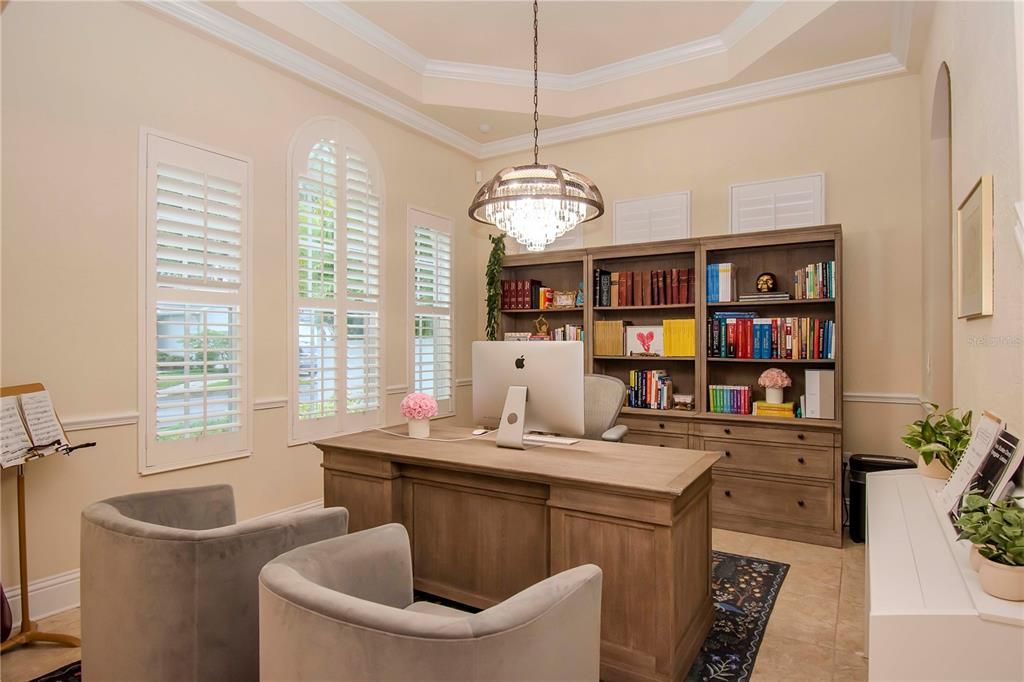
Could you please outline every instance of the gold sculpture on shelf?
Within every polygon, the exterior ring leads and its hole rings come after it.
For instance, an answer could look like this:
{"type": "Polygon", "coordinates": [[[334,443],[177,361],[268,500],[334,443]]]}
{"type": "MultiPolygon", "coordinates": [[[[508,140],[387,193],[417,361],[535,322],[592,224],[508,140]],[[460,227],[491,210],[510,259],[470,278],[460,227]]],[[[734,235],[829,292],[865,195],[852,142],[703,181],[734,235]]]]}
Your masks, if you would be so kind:
{"type": "Polygon", "coordinates": [[[542,314],[534,321],[534,325],[536,329],[536,333],[539,335],[545,335],[549,334],[549,324],[542,314]]]}

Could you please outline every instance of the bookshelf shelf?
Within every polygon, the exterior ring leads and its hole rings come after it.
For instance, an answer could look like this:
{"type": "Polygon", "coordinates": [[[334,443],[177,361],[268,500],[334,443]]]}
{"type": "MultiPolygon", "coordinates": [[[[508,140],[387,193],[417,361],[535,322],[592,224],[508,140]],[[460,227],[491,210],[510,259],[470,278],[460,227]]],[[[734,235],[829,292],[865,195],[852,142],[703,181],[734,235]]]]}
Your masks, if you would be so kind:
{"type": "MultiPolygon", "coordinates": [[[[583,308],[504,310],[500,316],[501,332],[533,332],[536,315],[544,314],[553,326],[581,325],[586,339],[584,370],[618,378],[628,386],[634,370],[652,370],[669,375],[673,393],[694,396],[695,408],[691,411],[622,407],[629,429],[626,441],[689,449],[735,452],[731,461],[714,465],[711,509],[713,526],[835,547],[842,545],[843,347],[842,229],[838,224],[740,234],[724,234],[688,239],[507,256],[504,262],[504,279],[533,280],[556,290],[584,289],[583,308]],[[794,359],[722,358],[709,354],[709,335],[715,331],[715,313],[751,312],[762,318],[796,317],[827,322],[834,359],[794,359]],[[751,400],[761,400],[765,392],[756,385],[761,371],[773,366],[784,369],[793,382],[785,391],[785,400],[798,403],[813,381],[822,381],[812,370],[832,370],[833,419],[792,418],[710,412],[709,386],[751,387],[751,400]],[[661,327],[666,320],[694,320],[696,357],[659,357],[594,354],[598,326],[608,323],[661,327]],[[767,271],[778,274],[782,286],[789,286],[789,277],[813,264],[832,262],[835,283],[831,298],[707,302],[709,266],[731,263],[733,297],[756,293],[756,276],[767,271]],[[642,295],[646,272],[652,279],[677,270],[689,270],[686,293],[668,287],[669,298],[635,298],[638,277],[642,295]],[[630,273],[627,299],[605,297],[604,301],[648,301],[648,305],[595,305],[595,290],[621,281],[621,273],[630,273]],[[649,304],[667,300],[694,300],[690,303],[649,304]],[[805,462],[818,462],[813,472],[805,462]]],[[[749,326],[735,325],[738,340],[750,345],[749,326]]],[[[814,328],[793,326],[794,340],[814,328]]],[[[622,347],[600,345],[602,351],[620,352],[622,347]]]]}
{"type": "Polygon", "coordinates": [[[663,361],[677,361],[692,362],[697,359],[693,356],[628,356],[606,355],[594,355],[593,360],[630,361],[653,363],[657,363],[663,361]]]}
{"type": "Polygon", "coordinates": [[[751,301],[709,302],[706,304],[708,308],[726,308],[779,306],[802,305],[825,304],[835,304],[835,299],[794,299],[779,301],[751,301]]]}
{"type": "Polygon", "coordinates": [[[779,364],[835,364],[835,359],[782,359],[778,358],[772,359],[736,358],[707,357],[707,362],[742,363],[779,364]]]}
{"type": "Polygon", "coordinates": [[[655,311],[659,310],[680,309],[695,309],[695,304],[672,304],[641,306],[594,306],[593,310],[596,312],[633,311],[646,311],[650,310],[655,311]]]}

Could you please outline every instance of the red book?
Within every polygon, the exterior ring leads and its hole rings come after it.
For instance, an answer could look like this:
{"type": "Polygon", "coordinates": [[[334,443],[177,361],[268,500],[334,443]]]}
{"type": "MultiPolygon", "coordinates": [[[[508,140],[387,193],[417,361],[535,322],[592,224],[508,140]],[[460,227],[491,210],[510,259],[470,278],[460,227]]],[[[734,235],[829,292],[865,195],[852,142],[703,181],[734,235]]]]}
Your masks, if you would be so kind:
{"type": "Polygon", "coordinates": [[[726,323],[726,357],[732,358],[736,358],[736,340],[737,336],[736,331],[736,319],[728,319],[726,323]]]}
{"type": "Polygon", "coordinates": [[[754,358],[754,346],[753,319],[746,319],[745,322],[747,326],[747,334],[746,338],[747,344],[747,358],[754,358]]]}
{"type": "Polygon", "coordinates": [[[632,273],[632,300],[631,305],[636,306],[642,305],[642,280],[641,273],[637,271],[632,273]]]}
{"type": "Polygon", "coordinates": [[[682,269],[679,284],[679,297],[681,303],[690,303],[690,279],[689,281],[690,273],[690,269],[682,269]]]}
{"type": "Polygon", "coordinates": [[[629,283],[631,279],[630,273],[626,272],[620,272],[619,277],[618,296],[617,305],[622,306],[627,305],[627,296],[629,289],[629,283]]]}
{"type": "Polygon", "coordinates": [[[651,273],[647,271],[642,272],[641,295],[641,301],[640,305],[647,306],[651,305],[651,273]]]}
{"type": "Polygon", "coordinates": [[[678,288],[678,282],[679,268],[671,268],[669,276],[669,304],[675,304],[679,303],[678,298],[679,289],[678,288]]]}
{"type": "Polygon", "coordinates": [[[658,305],[659,301],[658,282],[658,272],[653,270],[650,272],[651,280],[651,298],[650,305],[658,305]]]}
{"type": "Polygon", "coordinates": [[[530,301],[530,280],[519,280],[519,290],[518,309],[528,309],[530,301]]]}
{"type": "Polygon", "coordinates": [[[780,352],[781,349],[779,335],[779,321],[777,318],[773,318],[771,322],[771,359],[784,357],[780,352]]]}
{"type": "Polygon", "coordinates": [[[661,270],[653,271],[652,296],[654,305],[664,305],[663,284],[663,273],[661,270]]]}

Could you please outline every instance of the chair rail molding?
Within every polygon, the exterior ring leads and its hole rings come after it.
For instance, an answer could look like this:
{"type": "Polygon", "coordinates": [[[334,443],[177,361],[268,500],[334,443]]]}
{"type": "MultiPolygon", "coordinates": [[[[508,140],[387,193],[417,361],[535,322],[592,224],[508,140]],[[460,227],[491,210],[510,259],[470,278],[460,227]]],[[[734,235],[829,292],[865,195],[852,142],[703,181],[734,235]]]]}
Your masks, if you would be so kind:
{"type": "Polygon", "coordinates": [[[906,405],[920,406],[923,401],[921,396],[915,394],[893,393],[853,392],[845,392],[843,395],[844,402],[906,405]]]}

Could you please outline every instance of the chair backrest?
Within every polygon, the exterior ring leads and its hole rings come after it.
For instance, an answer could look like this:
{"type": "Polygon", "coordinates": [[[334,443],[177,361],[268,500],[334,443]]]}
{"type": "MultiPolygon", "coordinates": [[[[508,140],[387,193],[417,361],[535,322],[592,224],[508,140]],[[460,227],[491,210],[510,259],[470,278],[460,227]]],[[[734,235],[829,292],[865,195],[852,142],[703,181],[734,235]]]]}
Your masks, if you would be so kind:
{"type": "Polygon", "coordinates": [[[505,680],[539,679],[560,680],[597,679],[599,666],[601,570],[593,565],[578,566],[543,581],[480,613],[454,617],[403,609],[412,603],[411,568],[408,536],[403,525],[389,524],[298,548],[271,561],[260,574],[260,635],[261,677],[265,680],[327,680],[343,669],[347,679],[402,680],[406,679],[429,680],[472,679],[505,680]]]}
{"type": "Polygon", "coordinates": [[[614,377],[595,374],[585,374],[584,379],[584,394],[585,402],[584,421],[585,429],[584,438],[598,440],[604,432],[614,426],[622,408],[626,395],[626,387],[622,381],[614,377]]]}

